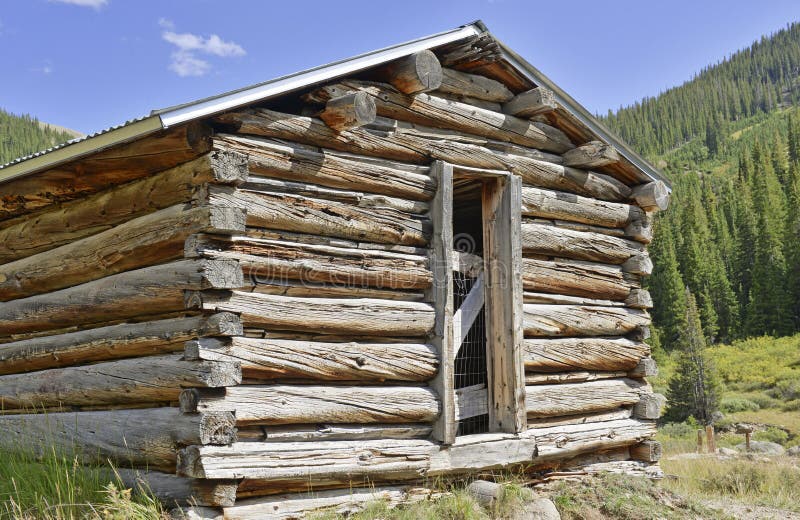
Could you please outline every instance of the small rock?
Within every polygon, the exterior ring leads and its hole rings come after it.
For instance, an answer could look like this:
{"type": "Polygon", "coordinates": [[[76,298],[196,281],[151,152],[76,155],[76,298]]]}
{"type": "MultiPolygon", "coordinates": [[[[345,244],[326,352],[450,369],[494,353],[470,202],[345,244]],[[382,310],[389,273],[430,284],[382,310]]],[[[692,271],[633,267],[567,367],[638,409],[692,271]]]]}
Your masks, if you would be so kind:
{"type": "Polygon", "coordinates": [[[524,507],[522,511],[515,516],[515,520],[561,520],[561,517],[555,505],[551,500],[544,498],[537,498],[527,503],[524,507]]]}
{"type": "Polygon", "coordinates": [[[711,417],[711,421],[714,425],[715,424],[723,420],[725,417],[723,413],[719,411],[716,411],[712,413],[711,417]]]}
{"type": "Polygon", "coordinates": [[[787,455],[794,457],[800,457],[800,446],[793,446],[786,451],[787,455]]]}
{"type": "MultiPolygon", "coordinates": [[[[785,452],[784,448],[780,445],[776,443],[767,441],[750,441],[750,452],[774,456],[783,455],[785,452]]],[[[743,442],[735,447],[739,452],[747,452],[746,446],[743,442]]]]}
{"type": "Polygon", "coordinates": [[[723,447],[721,447],[717,450],[719,455],[724,456],[734,456],[738,455],[738,452],[734,449],[723,447]]]}

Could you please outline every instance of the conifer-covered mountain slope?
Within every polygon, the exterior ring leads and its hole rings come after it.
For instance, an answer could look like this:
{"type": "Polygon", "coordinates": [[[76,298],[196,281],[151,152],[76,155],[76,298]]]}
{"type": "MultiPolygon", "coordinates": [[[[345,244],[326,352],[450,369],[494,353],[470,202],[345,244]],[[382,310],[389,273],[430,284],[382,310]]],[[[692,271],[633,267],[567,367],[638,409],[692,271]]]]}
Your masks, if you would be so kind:
{"type": "Polygon", "coordinates": [[[50,147],[76,137],[76,132],[52,125],[40,123],[37,119],[28,115],[15,115],[0,109],[0,164],[4,164],[12,160],[50,147]]]}
{"type": "Polygon", "coordinates": [[[664,153],[700,135],[725,132],[728,123],[771,112],[777,108],[797,103],[800,99],[800,23],[792,23],[782,30],[760,39],[748,48],[734,53],[727,58],[704,69],[692,79],[655,97],[649,97],[605,116],[607,124],[641,153],[651,156],[664,153]]]}
{"type": "Polygon", "coordinates": [[[800,24],[794,24],[707,68],[687,83],[621,110],[607,117],[607,122],[635,148],[648,154],[673,182],[674,195],[670,209],[658,218],[655,241],[650,245],[656,269],[648,282],[655,306],[656,342],[668,351],[675,347],[685,326],[686,286],[697,300],[704,335],[711,344],[760,335],[784,336],[800,331],[800,107],[800,24]]]}

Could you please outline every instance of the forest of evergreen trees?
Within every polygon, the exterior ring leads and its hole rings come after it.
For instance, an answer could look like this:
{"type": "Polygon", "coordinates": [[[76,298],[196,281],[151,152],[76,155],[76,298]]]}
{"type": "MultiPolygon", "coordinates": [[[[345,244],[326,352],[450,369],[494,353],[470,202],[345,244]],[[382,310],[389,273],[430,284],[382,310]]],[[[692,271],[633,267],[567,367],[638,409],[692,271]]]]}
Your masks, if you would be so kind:
{"type": "Polygon", "coordinates": [[[19,157],[48,148],[72,138],[71,134],[40,125],[37,119],[27,115],[15,115],[0,109],[0,164],[4,164],[19,157]]]}
{"type": "MultiPolygon", "coordinates": [[[[697,76],[678,87],[670,89],[656,97],[649,97],[626,108],[621,108],[615,113],[609,111],[606,121],[625,141],[634,145],[639,152],[651,156],[664,153],[700,135],[720,133],[724,134],[728,123],[772,111],[779,106],[796,103],[800,98],[798,79],[800,72],[800,23],[793,23],[777,33],[764,37],[749,48],[735,53],[728,58],[701,71],[697,76]]],[[[715,152],[712,138],[711,153],[715,152]]]]}
{"type": "Polygon", "coordinates": [[[715,343],[759,335],[783,336],[800,331],[800,110],[796,106],[800,96],[800,24],[794,24],[705,70],[688,83],[608,116],[607,122],[636,149],[641,150],[661,165],[673,184],[673,202],[669,210],[659,217],[651,250],[656,268],[647,283],[656,303],[652,313],[657,327],[654,342],[669,352],[680,342],[681,332],[686,326],[687,297],[695,298],[706,343],[715,343]]]}

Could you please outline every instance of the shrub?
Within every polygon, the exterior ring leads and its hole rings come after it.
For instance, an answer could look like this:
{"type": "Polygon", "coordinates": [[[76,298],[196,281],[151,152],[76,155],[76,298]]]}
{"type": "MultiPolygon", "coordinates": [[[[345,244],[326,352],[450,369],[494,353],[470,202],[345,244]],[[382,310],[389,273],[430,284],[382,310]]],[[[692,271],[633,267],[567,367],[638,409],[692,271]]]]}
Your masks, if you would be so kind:
{"type": "Polygon", "coordinates": [[[759,404],[748,399],[732,397],[724,397],[720,403],[720,410],[726,413],[733,413],[745,411],[756,411],[761,408],[759,404]]]}
{"type": "Polygon", "coordinates": [[[769,393],[777,399],[784,400],[786,401],[800,399],[800,378],[793,378],[789,379],[784,379],[777,382],[774,388],[769,393]]]}
{"type": "Polygon", "coordinates": [[[772,442],[783,445],[789,440],[789,436],[787,432],[781,429],[774,427],[769,427],[767,430],[756,432],[753,436],[755,440],[772,442]]]}
{"type": "Polygon", "coordinates": [[[794,399],[796,400],[789,401],[785,403],[781,406],[781,410],[788,412],[796,411],[800,411],[800,399],[794,399]]]}

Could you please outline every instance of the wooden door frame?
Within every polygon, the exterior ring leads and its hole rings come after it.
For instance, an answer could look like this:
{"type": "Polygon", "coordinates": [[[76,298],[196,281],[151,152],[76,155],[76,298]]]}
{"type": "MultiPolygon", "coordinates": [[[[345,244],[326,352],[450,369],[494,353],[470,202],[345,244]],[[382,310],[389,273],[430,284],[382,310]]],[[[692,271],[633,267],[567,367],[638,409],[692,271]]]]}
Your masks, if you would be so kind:
{"type": "Polygon", "coordinates": [[[525,388],[524,367],[522,355],[523,331],[523,306],[521,228],[521,179],[513,174],[502,177],[493,177],[484,182],[482,202],[484,237],[484,259],[487,344],[487,357],[489,428],[491,432],[519,433],[526,429],[525,388]]]}
{"type": "MultiPolygon", "coordinates": [[[[482,204],[487,342],[487,359],[489,430],[494,432],[518,433],[526,429],[524,368],[522,357],[523,317],[521,234],[521,183],[520,178],[503,171],[456,167],[459,176],[473,176],[483,182],[482,204]]],[[[454,265],[452,220],[453,214],[453,184],[454,166],[442,161],[433,161],[430,174],[437,182],[437,192],[431,204],[433,231],[431,242],[431,266],[434,283],[425,296],[434,306],[436,317],[434,329],[429,339],[440,353],[439,371],[429,385],[440,395],[440,414],[433,427],[432,438],[446,444],[455,442],[457,426],[454,381],[453,281],[452,274],[454,265]]]]}

